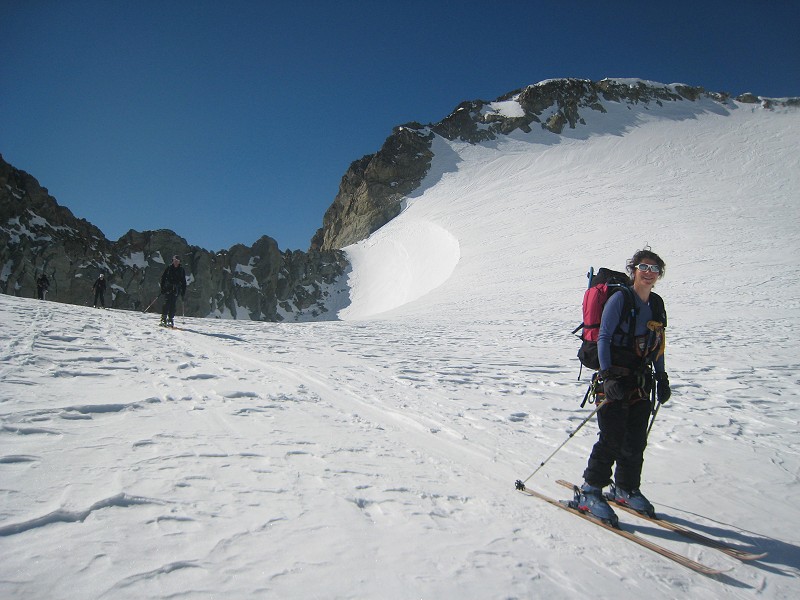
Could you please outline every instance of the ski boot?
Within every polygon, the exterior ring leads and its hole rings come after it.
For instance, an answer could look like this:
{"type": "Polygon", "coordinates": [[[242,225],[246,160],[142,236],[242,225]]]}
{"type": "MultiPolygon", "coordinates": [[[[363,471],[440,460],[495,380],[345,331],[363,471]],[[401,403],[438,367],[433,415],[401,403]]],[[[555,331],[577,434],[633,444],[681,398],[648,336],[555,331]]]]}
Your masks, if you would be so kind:
{"type": "Polygon", "coordinates": [[[619,523],[617,516],[609,505],[602,493],[602,488],[585,483],[579,488],[575,487],[575,496],[570,506],[589,516],[617,528],[619,523]]]}
{"type": "Polygon", "coordinates": [[[165,316],[162,316],[159,325],[163,327],[167,327],[168,326],[167,319],[165,316]]]}
{"type": "Polygon", "coordinates": [[[168,327],[173,328],[175,327],[173,319],[169,319],[168,323],[168,327]]]}
{"type": "Polygon", "coordinates": [[[620,505],[625,506],[642,514],[652,518],[656,518],[656,514],[653,506],[646,497],[642,494],[640,490],[636,489],[629,492],[612,484],[608,493],[606,493],[606,498],[620,505]]]}

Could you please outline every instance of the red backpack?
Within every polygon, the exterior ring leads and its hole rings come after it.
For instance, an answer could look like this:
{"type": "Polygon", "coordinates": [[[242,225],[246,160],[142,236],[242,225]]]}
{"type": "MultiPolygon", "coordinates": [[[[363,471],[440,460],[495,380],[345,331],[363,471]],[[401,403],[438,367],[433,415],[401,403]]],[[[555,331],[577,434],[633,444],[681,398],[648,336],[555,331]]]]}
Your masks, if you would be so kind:
{"type": "Polygon", "coordinates": [[[623,273],[604,268],[600,268],[596,274],[593,268],[586,274],[589,279],[588,288],[584,294],[583,301],[583,322],[571,332],[574,334],[583,329],[581,336],[582,343],[578,353],[578,357],[582,365],[594,370],[599,370],[600,366],[597,351],[597,342],[603,309],[607,301],[615,292],[623,290],[626,295],[626,305],[632,308],[623,310],[630,313],[628,318],[635,317],[633,313],[633,304],[628,285],[630,281],[627,275],[623,273]]]}

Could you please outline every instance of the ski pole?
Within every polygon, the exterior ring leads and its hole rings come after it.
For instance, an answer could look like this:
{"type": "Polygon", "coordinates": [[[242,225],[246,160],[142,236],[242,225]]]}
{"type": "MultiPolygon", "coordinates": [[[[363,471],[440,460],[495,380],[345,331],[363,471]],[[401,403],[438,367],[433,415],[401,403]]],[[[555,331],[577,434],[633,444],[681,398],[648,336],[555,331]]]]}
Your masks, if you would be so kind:
{"type": "Polygon", "coordinates": [[[566,444],[598,411],[602,407],[604,403],[600,403],[596,407],[578,426],[575,430],[571,432],[565,440],[554,450],[552,454],[542,461],[535,471],[522,482],[525,483],[533,477],[540,469],[544,467],[547,462],[552,459],[555,454],[561,450],[566,444]]]}
{"type": "Polygon", "coordinates": [[[649,424],[646,435],[646,439],[650,438],[649,437],[650,432],[652,428],[658,412],[660,408],[661,404],[662,403],[656,402],[656,406],[649,424]]]}
{"type": "Polygon", "coordinates": [[[152,306],[153,306],[160,296],[162,294],[158,294],[154,299],[143,312],[147,313],[152,306]]]}
{"type": "MultiPolygon", "coordinates": [[[[651,405],[652,416],[646,433],[645,440],[649,439],[649,435],[654,423],[655,419],[660,408],[661,403],[657,401],[656,383],[653,380],[651,391],[650,405],[651,405]]],[[[652,370],[651,372],[651,377],[653,377],[652,370]]]]}

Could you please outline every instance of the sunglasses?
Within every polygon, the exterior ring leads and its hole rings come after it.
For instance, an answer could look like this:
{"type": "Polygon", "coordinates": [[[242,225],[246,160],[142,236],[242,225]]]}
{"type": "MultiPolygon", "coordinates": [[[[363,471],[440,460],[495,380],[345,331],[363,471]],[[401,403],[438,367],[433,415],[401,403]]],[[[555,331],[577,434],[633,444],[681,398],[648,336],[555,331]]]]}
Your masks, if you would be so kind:
{"type": "Polygon", "coordinates": [[[650,271],[657,274],[660,273],[660,267],[657,265],[653,265],[642,263],[639,264],[634,267],[640,271],[645,272],[650,271]]]}

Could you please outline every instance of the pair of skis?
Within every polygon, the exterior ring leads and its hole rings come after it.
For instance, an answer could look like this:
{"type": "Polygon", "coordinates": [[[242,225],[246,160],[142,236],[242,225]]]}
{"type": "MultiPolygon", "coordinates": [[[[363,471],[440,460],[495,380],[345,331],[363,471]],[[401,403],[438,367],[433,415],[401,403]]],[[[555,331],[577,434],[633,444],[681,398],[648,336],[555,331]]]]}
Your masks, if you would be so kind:
{"type": "MultiPolygon", "coordinates": [[[[725,571],[710,567],[637,535],[631,531],[615,527],[610,524],[595,518],[571,506],[568,501],[557,500],[526,487],[521,481],[517,481],[516,486],[521,492],[540,499],[595,524],[692,570],[707,575],[719,575],[725,571]]],[[[653,518],[622,505],[614,506],[649,522],[720,551],[731,557],[744,561],[757,560],[766,556],[766,553],[754,553],[730,546],[716,539],[705,536],[663,518],[653,518]]],[[[556,483],[574,491],[576,487],[572,483],[559,479],[556,483]]]]}

